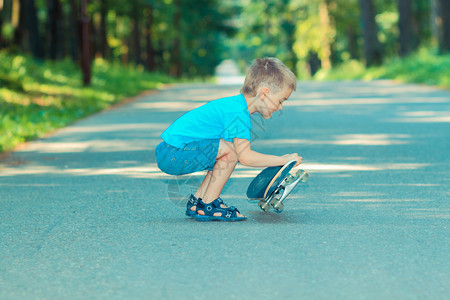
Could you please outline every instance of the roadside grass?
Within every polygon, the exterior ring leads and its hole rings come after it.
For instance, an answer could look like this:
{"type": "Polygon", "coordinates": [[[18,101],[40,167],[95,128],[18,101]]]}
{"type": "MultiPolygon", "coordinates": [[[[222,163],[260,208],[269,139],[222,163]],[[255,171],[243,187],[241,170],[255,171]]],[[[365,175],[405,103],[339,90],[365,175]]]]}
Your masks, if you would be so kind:
{"type": "Polygon", "coordinates": [[[82,86],[82,75],[79,67],[70,60],[51,62],[53,61],[37,62],[28,56],[7,54],[7,52],[0,52],[0,152],[11,150],[16,146],[25,141],[41,137],[47,133],[67,125],[79,119],[99,111],[128,97],[135,96],[145,90],[157,88],[164,84],[176,82],[175,80],[165,75],[149,73],[133,66],[125,67],[109,63],[103,60],[95,60],[92,65],[92,84],[88,87],[82,86]]]}
{"type": "Polygon", "coordinates": [[[351,60],[344,63],[328,72],[321,71],[316,74],[314,79],[321,80],[351,80],[360,79],[364,80],[383,79],[391,79],[409,83],[415,83],[438,86],[443,88],[450,89],[450,54],[440,56],[433,53],[433,51],[426,49],[422,49],[416,53],[404,58],[395,58],[387,60],[382,66],[366,68],[361,62],[351,60]]]}

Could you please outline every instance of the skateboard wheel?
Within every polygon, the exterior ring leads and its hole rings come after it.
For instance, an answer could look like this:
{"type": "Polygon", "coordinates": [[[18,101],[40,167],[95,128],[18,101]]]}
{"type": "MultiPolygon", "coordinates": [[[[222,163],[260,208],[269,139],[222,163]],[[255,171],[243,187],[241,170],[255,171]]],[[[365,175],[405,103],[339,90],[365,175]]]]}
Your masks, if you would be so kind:
{"type": "Polygon", "coordinates": [[[270,203],[266,202],[262,200],[262,201],[259,202],[259,205],[262,210],[266,212],[270,209],[270,203]]]}
{"type": "Polygon", "coordinates": [[[270,201],[270,205],[273,207],[275,207],[275,205],[279,202],[279,198],[274,198],[270,201]]]}
{"type": "Polygon", "coordinates": [[[270,202],[270,203],[272,206],[276,204],[277,203],[279,199],[278,199],[274,197],[270,202]]]}
{"type": "Polygon", "coordinates": [[[301,179],[299,179],[303,182],[307,182],[307,181],[309,178],[309,174],[306,172],[302,170],[302,174],[300,176],[301,179]]]}
{"type": "Polygon", "coordinates": [[[291,183],[295,181],[298,177],[291,175],[290,175],[285,179],[285,183],[284,186],[290,185],[291,183]]]}
{"type": "Polygon", "coordinates": [[[274,206],[273,204],[274,209],[278,212],[281,212],[283,210],[284,206],[285,205],[281,202],[277,202],[274,206]]]}

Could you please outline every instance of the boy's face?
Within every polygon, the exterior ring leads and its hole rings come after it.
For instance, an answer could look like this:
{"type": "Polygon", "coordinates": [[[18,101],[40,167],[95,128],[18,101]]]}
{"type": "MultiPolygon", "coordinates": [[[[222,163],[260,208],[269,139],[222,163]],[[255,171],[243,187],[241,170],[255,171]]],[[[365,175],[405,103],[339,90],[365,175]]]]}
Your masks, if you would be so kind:
{"type": "Polygon", "coordinates": [[[263,105],[259,111],[263,118],[268,119],[271,117],[274,112],[282,110],[282,106],[284,102],[288,99],[292,92],[292,89],[284,89],[276,93],[272,92],[269,91],[262,100],[264,105],[263,105]]]}

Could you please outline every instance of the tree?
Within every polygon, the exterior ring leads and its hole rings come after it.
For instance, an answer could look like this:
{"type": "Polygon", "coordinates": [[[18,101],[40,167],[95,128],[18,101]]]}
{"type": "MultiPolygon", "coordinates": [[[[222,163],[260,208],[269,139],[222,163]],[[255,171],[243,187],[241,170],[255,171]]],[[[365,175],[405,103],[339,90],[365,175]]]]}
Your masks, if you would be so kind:
{"type": "Polygon", "coordinates": [[[377,65],[381,64],[383,59],[383,55],[381,45],[378,39],[378,30],[377,25],[375,19],[376,12],[375,11],[375,7],[372,0],[360,0],[361,14],[361,21],[363,30],[364,48],[365,60],[366,66],[377,65]]]}
{"type": "MultiPolygon", "coordinates": [[[[61,4],[59,0],[48,0],[48,22],[49,44],[49,56],[51,60],[55,60],[62,57],[62,44],[63,46],[62,37],[62,33],[61,31],[63,27],[62,24],[62,11],[61,4]]],[[[24,0],[26,1],[30,1],[34,3],[34,0],[24,0]]]]}
{"type": "Polygon", "coordinates": [[[181,26],[182,16],[181,0],[174,0],[173,5],[174,12],[173,15],[173,21],[174,37],[172,42],[171,61],[171,69],[170,74],[178,78],[181,77],[182,73],[181,40],[182,30],[181,26]]]}
{"type": "Polygon", "coordinates": [[[244,4],[235,12],[236,16],[234,22],[235,24],[240,25],[237,31],[234,48],[236,48],[241,60],[247,62],[251,61],[254,57],[271,56],[276,57],[283,61],[289,68],[295,70],[299,57],[295,50],[298,40],[297,31],[299,15],[304,8],[303,3],[299,3],[291,0],[271,0],[263,1],[251,0],[244,4]]]}
{"type": "Polygon", "coordinates": [[[155,60],[155,50],[153,44],[153,38],[152,34],[154,18],[153,17],[153,8],[152,4],[147,4],[146,8],[145,9],[145,27],[144,32],[146,47],[146,63],[145,65],[148,71],[153,71],[156,69],[155,60]]]}
{"type": "Polygon", "coordinates": [[[334,64],[351,59],[360,59],[362,50],[360,44],[361,30],[360,25],[361,21],[360,14],[360,9],[358,0],[327,0],[331,26],[335,29],[331,33],[333,37],[331,45],[331,59],[334,64]]]}
{"type": "Polygon", "coordinates": [[[136,65],[138,65],[142,63],[141,55],[141,21],[142,17],[141,10],[141,2],[136,0],[132,2],[131,16],[132,24],[132,40],[130,44],[132,45],[133,53],[134,60],[136,65]]]}
{"type": "Polygon", "coordinates": [[[294,51],[296,22],[297,20],[298,7],[293,6],[290,0],[285,0],[277,2],[278,7],[277,10],[279,11],[281,20],[280,25],[282,31],[280,31],[280,36],[283,37],[284,35],[286,53],[285,57],[282,57],[284,63],[295,73],[298,61],[298,58],[294,51]]]}
{"type": "Polygon", "coordinates": [[[450,52],[450,1],[448,0],[439,0],[439,7],[440,15],[439,17],[440,19],[438,23],[439,25],[439,32],[440,30],[439,38],[439,51],[441,54],[445,54],[449,52],[450,52]]]}
{"type": "Polygon", "coordinates": [[[400,56],[405,56],[418,48],[419,42],[419,25],[415,13],[413,9],[413,0],[398,0],[398,4],[399,20],[398,24],[399,30],[399,43],[400,47],[399,52],[400,56]]]}
{"type": "MultiPolygon", "coordinates": [[[[45,54],[51,59],[61,59],[67,54],[75,61],[80,63],[83,71],[83,82],[87,85],[90,81],[90,68],[91,60],[95,56],[123,63],[143,64],[147,70],[164,72],[179,77],[183,75],[204,77],[212,74],[215,67],[223,58],[223,42],[233,30],[225,21],[230,17],[234,1],[223,3],[218,0],[199,0],[195,1],[181,0],[116,0],[112,1],[104,0],[0,0],[0,25],[4,30],[4,36],[0,35],[0,43],[5,39],[15,49],[25,52],[32,52],[33,56],[44,58],[45,54]]],[[[278,26],[277,30],[286,32],[281,35],[283,46],[279,53],[289,55],[293,51],[286,51],[286,46],[295,42],[291,34],[296,23],[293,15],[288,20],[285,13],[278,21],[271,15],[270,22],[278,26]]],[[[277,50],[278,40],[278,33],[271,32],[271,47],[277,50]]],[[[270,0],[273,10],[278,10],[277,6],[283,7],[291,0],[282,0],[279,6],[276,0],[270,0]]],[[[271,31],[276,26],[270,25],[271,31]]],[[[295,63],[295,56],[290,56],[295,63]]]]}
{"type": "Polygon", "coordinates": [[[184,74],[191,76],[199,76],[204,77],[213,74],[215,66],[218,65],[223,58],[224,52],[223,44],[227,34],[232,30],[225,23],[228,13],[227,9],[220,9],[219,0],[196,0],[194,6],[192,1],[182,1],[182,45],[182,65],[184,74]]]}
{"type": "Polygon", "coordinates": [[[3,0],[0,0],[0,49],[2,48],[3,44],[2,28],[3,26],[3,10],[4,4],[3,0]]]}
{"type": "Polygon", "coordinates": [[[12,46],[17,48],[25,52],[31,52],[34,57],[38,59],[44,59],[45,55],[43,39],[39,31],[39,23],[37,15],[37,9],[34,0],[12,0],[10,3],[11,15],[10,24],[13,29],[12,46]]]}
{"type": "Polygon", "coordinates": [[[87,0],[81,0],[81,37],[80,41],[81,49],[81,65],[83,76],[83,84],[86,86],[90,85],[91,81],[91,64],[90,49],[89,45],[90,41],[89,26],[89,18],[87,14],[87,0]]]}
{"type": "Polygon", "coordinates": [[[327,70],[331,69],[331,46],[334,42],[335,28],[330,20],[328,5],[325,1],[321,0],[310,3],[303,7],[304,15],[299,17],[296,32],[296,42],[294,45],[294,49],[299,59],[307,61],[309,66],[308,68],[311,76],[321,67],[327,70]]]}
{"type": "Polygon", "coordinates": [[[24,0],[12,0],[12,1],[11,24],[14,29],[13,40],[13,45],[17,46],[21,48],[22,48],[23,44],[22,42],[23,38],[24,26],[24,9],[20,8],[24,6],[24,0]]]}
{"type": "Polygon", "coordinates": [[[320,25],[321,29],[325,32],[321,39],[321,46],[323,50],[321,57],[322,67],[326,70],[331,70],[331,45],[330,47],[331,41],[330,35],[331,30],[327,3],[323,1],[319,5],[319,13],[320,25]]]}
{"type": "Polygon", "coordinates": [[[76,0],[70,0],[70,12],[69,16],[70,30],[69,34],[70,38],[70,50],[71,48],[70,54],[72,58],[72,60],[77,62],[79,59],[80,53],[79,55],[80,49],[80,36],[79,32],[80,28],[79,24],[80,14],[80,9],[78,5],[78,1],[76,0]]]}
{"type": "Polygon", "coordinates": [[[109,55],[109,49],[107,41],[107,29],[106,22],[108,7],[108,0],[99,0],[100,4],[100,18],[98,34],[98,54],[103,58],[107,58],[109,55]]]}
{"type": "Polygon", "coordinates": [[[439,5],[438,0],[430,0],[430,20],[431,26],[432,40],[434,44],[438,44],[439,42],[439,26],[438,22],[439,16],[439,5]]]}

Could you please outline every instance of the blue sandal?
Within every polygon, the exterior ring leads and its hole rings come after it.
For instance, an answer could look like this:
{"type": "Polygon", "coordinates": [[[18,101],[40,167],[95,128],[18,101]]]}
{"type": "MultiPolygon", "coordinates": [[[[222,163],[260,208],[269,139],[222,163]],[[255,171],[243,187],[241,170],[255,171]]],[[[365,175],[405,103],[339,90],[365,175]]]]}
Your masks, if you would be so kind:
{"type": "Polygon", "coordinates": [[[197,205],[199,199],[195,197],[195,196],[191,194],[189,198],[187,203],[186,216],[190,217],[194,217],[198,214],[197,213],[195,210],[191,210],[192,207],[197,205]]]}
{"type": "Polygon", "coordinates": [[[224,204],[221,198],[219,198],[208,204],[205,204],[200,198],[197,204],[197,213],[194,218],[198,221],[227,221],[231,222],[236,221],[242,221],[248,219],[245,217],[238,217],[236,213],[240,213],[238,209],[233,206],[226,208],[222,208],[220,204],[224,204]],[[203,211],[204,215],[197,214],[199,210],[203,211]],[[220,213],[220,216],[214,216],[215,213],[220,213]]]}

